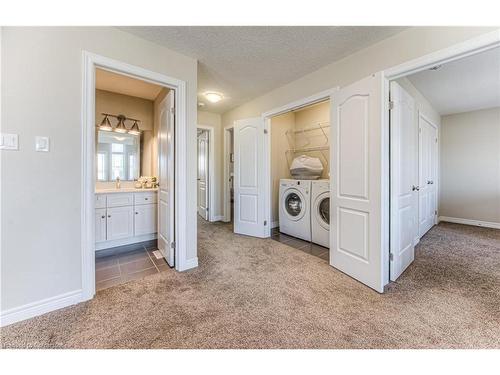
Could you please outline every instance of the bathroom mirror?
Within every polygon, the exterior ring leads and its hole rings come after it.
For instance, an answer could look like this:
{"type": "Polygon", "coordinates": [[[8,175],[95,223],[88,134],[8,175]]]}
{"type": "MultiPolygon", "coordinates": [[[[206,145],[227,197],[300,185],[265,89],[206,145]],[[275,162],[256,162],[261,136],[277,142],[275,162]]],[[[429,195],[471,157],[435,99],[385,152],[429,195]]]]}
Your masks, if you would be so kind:
{"type": "Polygon", "coordinates": [[[141,163],[140,158],[140,135],[134,135],[126,133],[120,133],[107,131],[97,130],[96,165],[96,179],[99,181],[114,181],[118,177],[123,181],[130,181],[139,178],[141,172],[140,167],[141,163]]]}

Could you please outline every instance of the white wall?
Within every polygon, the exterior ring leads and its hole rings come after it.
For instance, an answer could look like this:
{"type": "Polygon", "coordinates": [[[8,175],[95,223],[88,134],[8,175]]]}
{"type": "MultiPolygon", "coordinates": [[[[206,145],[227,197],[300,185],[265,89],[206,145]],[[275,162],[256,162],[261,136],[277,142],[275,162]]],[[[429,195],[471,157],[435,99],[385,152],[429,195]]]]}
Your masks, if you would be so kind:
{"type": "Polygon", "coordinates": [[[198,125],[208,126],[214,129],[214,139],[209,142],[213,142],[214,148],[214,185],[213,183],[215,200],[213,210],[213,215],[218,219],[222,220],[223,212],[223,143],[224,145],[222,123],[220,114],[198,110],[198,125]]]}
{"type": "MultiPolygon", "coordinates": [[[[104,27],[46,27],[42,28],[20,27],[4,27],[2,31],[2,82],[1,93],[3,109],[1,114],[2,132],[19,134],[19,151],[2,151],[1,168],[1,308],[2,312],[45,299],[80,290],[82,286],[81,268],[82,256],[81,208],[80,201],[83,182],[81,178],[82,60],[82,49],[164,74],[187,82],[188,161],[185,170],[188,180],[187,196],[196,196],[196,121],[197,61],[114,28],[104,27]],[[47,153],[35,153],[33,140],[36,135],[50,136],[51,150],[47,153]]],[[[188,259],[196,258],[196,200],[189,200],[188,222],[193,224],[187,229],[188,259]]]]}
{"type": "Polygon", "coordinates": [[[450,46],[491,31],[498,30],[498,28],[472,27],[418,27],[411,28],[335,62],[305,76],[273,90],[223,114],[222,121],[224,126],[232,125],[235,120],[258,116],[265,112],[285,105],[292,102],[338,86],[344,86],[377,72],[450,46]]]}
{"type": "Polygon", "coordinates": [[[500,108],[489,109],[443,116],[441,127],[441,174],[440,215],[448,217],[490,222],[500,224],[500,108]]]}

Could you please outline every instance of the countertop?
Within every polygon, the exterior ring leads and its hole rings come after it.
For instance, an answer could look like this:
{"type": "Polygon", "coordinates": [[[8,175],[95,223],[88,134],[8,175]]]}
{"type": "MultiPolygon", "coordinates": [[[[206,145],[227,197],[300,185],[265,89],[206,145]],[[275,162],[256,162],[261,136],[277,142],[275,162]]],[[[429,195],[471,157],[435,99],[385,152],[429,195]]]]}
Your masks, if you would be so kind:
{"type": "Polygon", "coordinates": [[[120,189],[113,188],[109,189],[105,188],[107,189],[97,189],[95,190],[95,194],[104,194],[125,193],[138,193],[155,192],[159,189],[157,188],[143,188],[145,189],[139,188],[118,188],[120,189]]]}

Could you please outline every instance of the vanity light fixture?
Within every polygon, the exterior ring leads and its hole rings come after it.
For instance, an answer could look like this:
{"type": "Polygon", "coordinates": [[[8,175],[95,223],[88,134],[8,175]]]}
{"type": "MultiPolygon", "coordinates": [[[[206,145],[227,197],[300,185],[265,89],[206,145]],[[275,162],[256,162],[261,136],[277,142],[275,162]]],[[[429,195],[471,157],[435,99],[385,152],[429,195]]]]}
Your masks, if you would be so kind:
{"type": "Polygon", "coordinates": [[[122,115],[118,115],[117,117],[118,119],[118,123],[114,130],[115,132],[122,133],[127,133],[128,130],[127,129],[125,126],[124,122],[126,118],[126,117],[122,115]]]}
{"type": "Polygon", "coordinates": [[[216,103],[222,100],[223,99],[223,95],[219,93],[215,92],[208,92],[204,93],[205,98],[212,103],[216,103]]]}
{"type": "Polygon", "coordinates": [[[137,120],[134,120],[134,122],[130,130],[128,130],[128,133],[134,135],[140,135],[140,133],[141,133],[138,125],[137,120]]]}
{"type": "Polygon", "coordinates": [[[107,115],[106,114],[102,121],[98,128],[100,129],[98,130],[108,131],[112,131],[113,129],[111,124],[107,115]]]}

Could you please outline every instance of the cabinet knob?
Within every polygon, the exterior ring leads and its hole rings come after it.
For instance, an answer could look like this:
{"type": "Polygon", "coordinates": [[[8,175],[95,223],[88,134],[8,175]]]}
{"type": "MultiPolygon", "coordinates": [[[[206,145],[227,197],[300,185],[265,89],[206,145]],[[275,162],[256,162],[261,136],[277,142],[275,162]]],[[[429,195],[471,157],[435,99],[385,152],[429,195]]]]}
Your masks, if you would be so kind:
{"type": "Polygon", "coordinates": [[[105,216],[104,214],[103,216],[100,217],[103,218],[104,220],[105,216]]]}
{"type": "Polygon", "coordinates": [[[136,215],[138,215],[138,212],[135,212],[136,215]]]}
{"type": "Polygon", "coordinates": [[[108,218],[111,218],[111,215],[108,215],[108,218]]]}
{"type": "Polygon", "coordinates": [[[146,196],[145,200],[147,201],[148,199],[146,196]]]}

